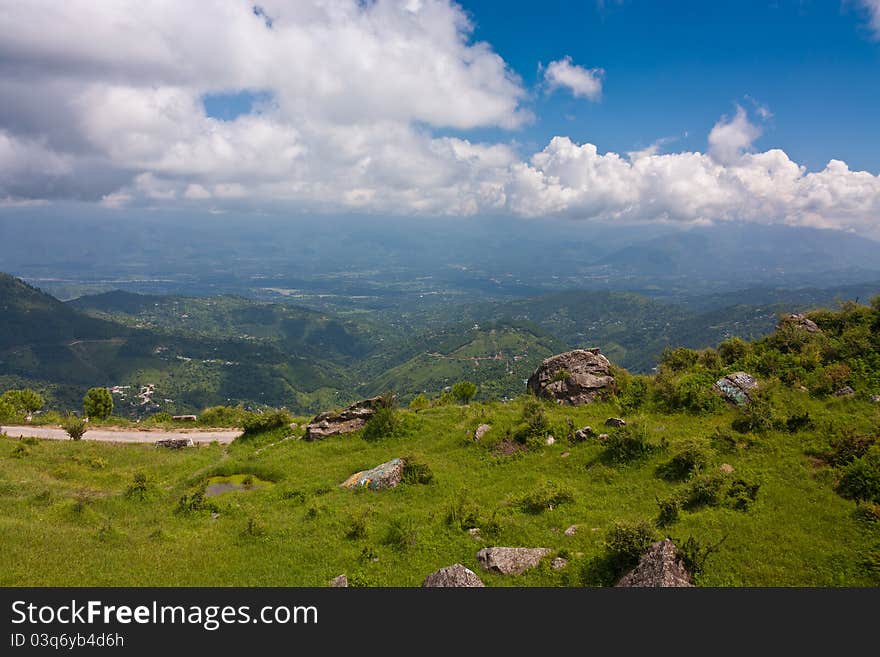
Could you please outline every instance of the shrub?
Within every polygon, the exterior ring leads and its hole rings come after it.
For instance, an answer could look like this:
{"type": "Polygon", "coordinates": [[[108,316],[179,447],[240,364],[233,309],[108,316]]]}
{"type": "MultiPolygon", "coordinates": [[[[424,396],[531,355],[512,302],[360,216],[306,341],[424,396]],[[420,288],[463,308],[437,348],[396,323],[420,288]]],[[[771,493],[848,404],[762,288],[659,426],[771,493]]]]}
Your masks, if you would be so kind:
{"type": "Polygon", "coordinates": [[[626,413],[630,413],[644,406],[648,400],[650,395],[649,378],[644,376],[634,376],[628,382],[625,389],[622,389],[618,399],[622,410],[626,413]]]}
{"type": "Polygon", "coordinates": [[[656,523],[658,527],[665,527],[674,523],[678,520],[681,507],[681,501],[676,497],[672,497],[664,500],[657,498],[657,503],[659,510],[658,518],[656,523]]]}
{"type": "Polygon", "coordinates": [[[17,389],[5,391],[0,399],[8,408],[3,410],[6,414],[15,415],[29,415],[42,408],[45,402],[44,398],[33,390],[27,389],[17,389]]]}
{"type": "Polygon", "coordinates": [[[434,476],[430,468],[427,464],[416,461],[413,457],[407,457],[403,459],[404,465],[402,475],[402,482],[408,484],[430,484],[433,480],[434,476]]]}
{"type": "Polygon", "coordinates": [[[183,495],[179,500],[174,513],[181,514],[189,514],[205,511],[218,512],[217,506],[205,498],[205,487],[203,486],[189,495],[183,495]]]}
{"type": "Polygon", "coordinates": [[[693,367],[698,362],[699,354],[695,351],[684,347],[672,348],[667,347],[662,353],[660,361],[660,366],[675,372],[685,371],[693,367]]]}
{"type": "Polygon", "coordinates": [[[418,412],[424,410],[430,407],[430,402],[427,397],[423,394],[419,394],[410,402],[409,407],[411,411],[418,412]]]}
{"type": "Polygon", "coordinates": [[[756,500],[760,484],[748,482],[742,479],[736,479],[731,484],[727,492],[727,497],[730,501],[734,509],[744,511],[746,511],[752,502],[756,500]]]}
{"type": "Polygon", "coordinates": [[[688,509],[694,509],[703,506],[715,506],[719,504],[726,484],[725,478],[719,474],[704,474],[694,476],[684,494],[684,502],[683,506],[688,509]]]}
{"type": "Polygon", "coordinates": [[[695,414],[708,414],[722,411],[725,407],[723,400],[713,391],[712,387],[715,381],[715,377],[711,372],[700,371],[677,374],[667,369],[662,369],[655,380],[655,394],[658,402],[669,412],[684,411],[695,414]]]}
{"type": "Polygon", "coordinates": [[[473,383],[469,381],[463,381],[457,383],[452,386],[451,392],[453,396],[459,403],[468,404],[476,394],[477,390],[477,386],[473,383]]]}
{"type": "Polygon", "coordinates": [[[350,540],[356,540],[364,538],[367,536],[368,521],[370,512],[366,511],[358,514],[353,514],[349,516],[349,520],[344,532],[345,537],[350,540]]]}
{"type": "Polygon", "coordinates": [[[540,445],[550,428],[549,422],[545,414],[543,404],[534,398],[530,398],[525,401],[519,423],[513,432],[513,438],[521,444],[532,446],[540,445]]]}
{"type": "Polygon", "coordinates": [[[524,495],[514,498],[514,503],[524,511],[531,513],[540,513],[546,510],[552,510],[557,506],[564,503],[574,501],[574,496],[573,492],[570,488],[548,481],[536,489],[524,495]]]}
{"type": "Polygon", "coordinates": [[[704,442],[690,441],[681,446],[669,461],[658,468],[659,474],[666,479],[675,480],[681,480],[686,479],[696,472],[706,467],[712,457],[712,451],[704,442]]]}
{"type": "Polygon", "coordinates": [[[741,434],[750,432],[763,433],[774,428],[775,424],[774,413],[770,390],[762,389],[753,394],[750,402],[738,408],[737,416],[732,423],[732,427],[741,434]]]}
{"type": "Polygon", "coordinates": [[[551,382],[559,382],[564,381],[569,378],[571,374],[568,370],[564,369],[560,369],[554,373],[553,378],[552,376],[551,382]]]}
{"type": "Polygon", "coordinates": [[[713,349],[705,349],[699,353],[698,364],[707,370],[714,372],[723,368],[722,360],[718,352],[713,349]]]}
{"type": "Polygon", "coordinates": [[[243,427],[245,422],[252,414],[240,407],[218,406],[215,406],[204,409],[198,416],[198,423],[203,426],[224,427],[243,427]]]}
{"type": "Polygon", "coordinates": [[[706,562],[709,556],[717,551],[722,543],[726,540],[727,536],[724,536],[721,540],[714,544],[705,546],[691,535],[685,541],[681,542],[677,540],[674,541],[677,548],[679,557],[686,570],[694,577],[698,576],[704,572],[706,562]]]}
{"type": "Polygon", "coordinates": [[[447,504],[445,515],[445,521],[448,526],[462,530],[466,530],[479,526],[480,516],[480,508],[464,490],[454,500],[447,504]]]}
{"type": "Polygon", "coordinates": [[[627,463],[645,458],[661,447],[649,442],[648,433],[644,427],[633,425],[628,425],[617,430],[609,436],[605,443],[605,454],[608,459],[616,463],[627,463]]]}
{"type": "Polygon", "coordinates": [[[719,344],[717,349],[719,357],[724,365],[730,365],[740,360],[746,356],[749,351],[749,345],[739,337],[732,337],[723,341],[719,344]]]}
{"type": "Polygon", "coordinates": [[[246,418],[243,424],[244,431],[243,436],[248,436],[287,426],[292,422],[292,416],[286,410],[280,409],[257,414],[253,414],[246,418]]]}
{"type": "Polygon", "coordinates": [[[25,445],[21,444],[17,444],[12,450],[11,455],[14,458],[23,458],[29,455],[29,451],[25,445]]]}
{"type": "Polygon", "coordinates": [[[67,417],[62,425],[62,427],[72,440],[76,441],[81,440],[85,433],[87,428],[86,423],[81,419],[71,415],[67,417]]]}
{"type": "Polygon", "coordinates": [[[126,490],[125,497],[128,499],[139,501],[145,501],[150,496],[151,488],[146,474],[140,472],[133,475],[133,480],[126,490]]]}
{"type": "Polygon", "coordinates": [[[417,534],[414,524],[411,520],[405,520],[398,518],[394,518],[390,524],[382,542],[397,551],[402,552],[414,547],[417,542],[417,534]]]}
{"type": "Polygon", "coordinates": [[[877,437],[858,434],[853,430],[848,428],[843,430],[841,434],[832,438],[829,449],[822,454],[823,460],[834,466],[844,466],[866,455],[877,440],[877,437]]]}
{"type": "Polygon", "coordinates": [[[166,412],[159,412],[149,417],[148,421],[154,424],[165,424],[173,422],[173,417],[170,413],[166,412]]]}
{"type": "Polygon", "coordinates": [[[808,411],[797,414],[793,414],[788,417],[785,422],[785,428],[788,433],[796,433],[808,429],[812,429],[815,425],[808,411]]]}
{"type": "Polygon", "coordinates": [[[300,489],[288,489],[281,492],[281,499],[287,501],[292,501],[298,503],[305,503],[307,496],[306,492],[300,489]]]}
{"type": "Polygon", "coordinates": [[[387,437],[391,437],[397,434],[401,427],[401,422],[398,411],[392,407],[380,407],[366,423],[362,431],[362,437],[368,441],[376,441],[387,437]]]}
{"type": "Polygon", "coordinates": [[[614,570],[619,574],[637,564],[641,556],[651,545],[655,539],[655,531],[652,525],[646,521],[640,521],[636,523],[616,523],[607,533],[605,539],[605,547],[614,570]]]}
{"type": "Polygon", "coordinates": [[[94,387],[89,389],[83,400],[83,404],[84,414],[90,418],[105,419],[112,415],[114,405],[112,396],[107,388],[94,387]]]}
{"type": "Polygon", "coordinates": [[[858,502],[865,502],[880,503],[880,446],[875,445],[870,448],[864,456],[855,459],[844,468],[837,486],[838,493],[845,498],[854,500],[858,502]]]}
{"type": "Polygon", "coordinates": [[[241,534],[241,538],[258,538],[265,537],[268,532],[264,525],[255,518],[253,517],[249,517],[246,525],[241,534]]]}

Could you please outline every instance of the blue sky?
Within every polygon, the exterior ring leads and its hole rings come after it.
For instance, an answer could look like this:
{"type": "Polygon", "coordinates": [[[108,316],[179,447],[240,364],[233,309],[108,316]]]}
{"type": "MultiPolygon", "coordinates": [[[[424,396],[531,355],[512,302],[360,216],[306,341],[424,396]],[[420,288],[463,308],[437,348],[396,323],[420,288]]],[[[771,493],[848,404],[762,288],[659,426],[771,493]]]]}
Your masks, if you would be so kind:
{"type": "Polygon", "coordinates": [[[503,10],[493,0],[466,0],[463,4],[475,21],[474,39],[487,40],[531,88],[540,81],[537,65],[569,55],[578,65],[605,69],[603,99],[595,104],[560,93],[535,95],[536,122],[522,131],[521,139],[537,147],[554,135],[567,134],[577,141],[591,141],[604,150],[624,152],[649,145],[658,138],[673,137],[668,149],[706,150],[706,135],[721,114],[733,112],[734,102],[751,109],[747,96],[765,105],[774,115],[755,144],[760,150],[781,146],[795,160],[814,170],[821,168],[832,158],[844,158],[852,167],[880,173],[880,43],[868,28],[865,10],[855,2],[811,1],[666,2],[638,0],[596,2],[555,0],[503,2],[503,10]]]}

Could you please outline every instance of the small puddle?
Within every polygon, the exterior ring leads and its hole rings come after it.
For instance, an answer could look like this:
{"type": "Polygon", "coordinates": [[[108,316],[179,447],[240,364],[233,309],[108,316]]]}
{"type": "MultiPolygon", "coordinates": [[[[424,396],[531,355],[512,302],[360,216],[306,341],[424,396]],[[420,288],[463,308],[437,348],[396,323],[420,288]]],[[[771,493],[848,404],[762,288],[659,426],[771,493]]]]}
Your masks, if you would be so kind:
{"type": "Polygon", "coordinates": [[[271,486],[273,482],[262,480],[255,476],[244,474],[236,474],[238,475],[212,477],[208,479],[208,483],[205,490],[205,496],[211,497],[234,491],[250,491],[266,487],[271,486]]]}

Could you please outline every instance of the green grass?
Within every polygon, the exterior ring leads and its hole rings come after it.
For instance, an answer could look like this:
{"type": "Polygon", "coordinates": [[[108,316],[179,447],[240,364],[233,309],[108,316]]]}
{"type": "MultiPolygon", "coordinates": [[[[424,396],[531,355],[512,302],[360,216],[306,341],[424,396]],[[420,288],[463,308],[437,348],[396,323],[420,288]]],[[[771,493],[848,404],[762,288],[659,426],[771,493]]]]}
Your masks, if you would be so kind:
{"type": "MultiPolygon", "coordinates": [[[[581,566],[604,553],[603,538],[616,521],[656,520],[659,500],[680,493],[688,483],[658,476],[658,467],[669,461],[676,448],[720,430],[730,432],[733,411],[704,415],[646,413],[626,417],[629,422],[646,429],[652,442],[668,446],[636,461],[618,465],[603,458],[604,447],[595,440],[571,445],[564,438],[566,417],[577,426],[598,426],[621,409],[611,402],[576,408],[545,406],[557,443],[506,457],[496,456],[490,444],[520,422],[522,400],[402,412],[401,434],[369,443],[354,433],[307,444],[285,427],[223,446],[171,451],[144,445],[113,445],[90,442],[0,440],[0,540],[4,557],[0,586],[90,585],[135,586],[323,586],[340,572],[361,583],[384,586],[418,586],[431,571],[459,562],[476,571],[489,586],[579,586],[581,566]],[[488,545],[548,547],[571,558],[568,568],[554,572],[547,563],[516,578],[481,571],[475,553],[488,545]],[[381,492],[343,490],[337,485],[355,472],[404,455],[429,466],[434,476],[431,484],[409,484],[381,492]],[[236,477],[235,483],[247,475],[273,484],[209,498],[218,510],[175,513],[180,498],[198,491],[211,477],[236,477]],[[494,518],[498,535],[475,540],[459,524],[446,522],[451,508],[464,497],[484,519],[494,518]],[[139,500],[124,495],[138,472],[147,475],[150,494],[139,500]],[[522,502],[548,497],[548,491],[566,498],[551,509],[522,502]],[[481,444],[470,440],[474,427],[485,422],[494,428],[481,444]],[[577,523],[577,534],[566,537],[564,530],[577,523]]],[[[743,512],[726,505],[681,511],[678,521],[659,531],[682,541],[691,536],[708,545],[728,537],[709,559],[697,584],[712,586],[875,586],[879,584],[880,523],[862,520],[853,504],[834,493],[832,469],[818,466],[804,451],[829,441],[828,427],[843,422],[862,431],[877,426],[877,406],[858,400],[819,401],[791,391],[792,398],[816,420],[817,429],[791,434],[774,431],[740,440],[741,447],[714,450],[705,471],[717,472],[721,462],[734,466],[733,476],[761,483],[757,499],[743,512]]]]}

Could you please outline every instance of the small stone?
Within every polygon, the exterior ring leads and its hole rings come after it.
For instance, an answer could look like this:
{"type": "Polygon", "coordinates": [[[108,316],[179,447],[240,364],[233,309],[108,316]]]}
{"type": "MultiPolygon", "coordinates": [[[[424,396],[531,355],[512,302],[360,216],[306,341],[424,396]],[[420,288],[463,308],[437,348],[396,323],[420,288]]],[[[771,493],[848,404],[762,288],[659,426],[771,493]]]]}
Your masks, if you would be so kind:
{"type": "Polygon", "coordinates": [[[554,444],[556,441],[554,436],[552,435],[548,435],[545,440],[545,444],[549,446],[554,444]]]}
{"type": "Polygon", "coordinates": [[[574,436],[576,441],[581,442],[586,441],[593,437],[596,434],[590,426],[585,426],[575,432],[574,436]]]}
{"type": "Polygon", "coordinates": [[[566,567],[568,564],[568,560],[561,557],[555,557],[551,562],[551,568],[555,570],[559,570],[566,567]]]}
{"type": "Polygon", "coordinates": [[[572,536],[576,534],[578,529],[578,525],[575,524],[568,527],[563,533],[567,536],[572,536]]]}
{"type": "Polygon", "coordinates": [[[481,533],[480,528],[476,527],[467,530],[469,535],[474,539],[477,540],[481,540],[481,533]]]}
{"type": "Polygon", "coordinates": [[[726,474],[730,474],[730,473],[734,472],[734,470],[733,466],[727,463],[724,463],[719,466],[720,471],[726,474]]]}
{"type": "Polygon", "coordinates": [[[477,428],[474,433],[473,440],[477,441],[481,440],[486,433],[491,429],[491,426],[487,424],[480,424],[477,428]]]}
{"type": "Polygon", "coordinates": [[[216,521],[219,517],[221,515],[217,512],[212,512],[211,515],[211,519],[212,521],[216,521]]]}
{"type": "Polygon", "coordinates": [[[849,397],[855,395],[855,390],[850,386],[845,386],[835,392],[833,396],[840,397],[849,397]]]}
{"type": "Polygon", "coordinates": [[[873,395],[870,397],[870,401],[876,403],[880,403],[880,395],[873,395]]]}
{"type": "Polygon", "coordinates": [[[339,486],[349,489],[353,489],[361,487],[365,487],[371,490],[378,490],[388,488],[392,488],[398,485],[402,479],[405,464],[403,459],[395,458],[372,469],[358,472],[354,474],[339,486]]]}
{"type": "Polygon", "coordinates": [[[621,427],[626,426],[626,421],[620,418],[612,417],[605,420],[604,426],[617,428],[621,427]]]}
{"type": "Polygon", "coordinates": [[[339,588],[348,587],[348,580],[346,574],[342,574],[330,580],[330,587],[339,588]]]}
{"type": "Polygon", "coordinates": [[[566,451],[567,452],[563,452],[560,456],[562,458],[566,458],[570,456],[570,452],[566,451]]]}
{"type": "Polygon", "coordinates": [[[609,438],[609,434],[603,433],[599,434],[597,438],[600,442],[604,442],[605,441],[609,438]]]}

